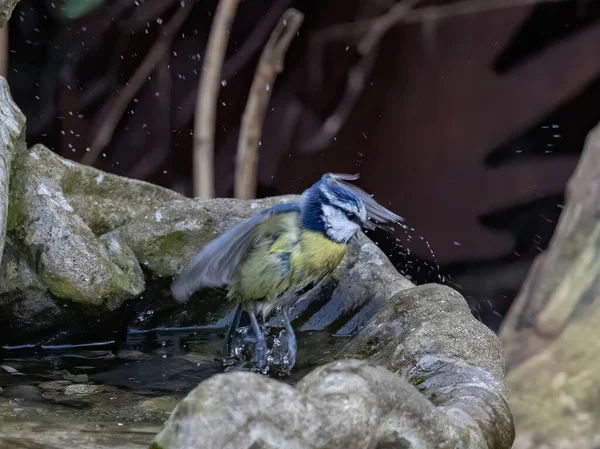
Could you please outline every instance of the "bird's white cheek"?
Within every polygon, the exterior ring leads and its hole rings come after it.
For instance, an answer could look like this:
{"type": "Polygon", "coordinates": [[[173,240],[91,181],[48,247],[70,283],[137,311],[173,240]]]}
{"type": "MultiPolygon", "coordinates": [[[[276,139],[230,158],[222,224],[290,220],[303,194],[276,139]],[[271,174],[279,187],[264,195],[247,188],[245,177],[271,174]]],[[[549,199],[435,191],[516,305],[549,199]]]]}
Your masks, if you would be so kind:
{"type": "Polygon", "coordinates": [[[323,206],[324,218],[326,226],[326,232],[329,237],[335,241],[342,242],[348,241],[360,228],[357,224],[347,219],[344,213],[335,208],[328,206],[323,206]]]}

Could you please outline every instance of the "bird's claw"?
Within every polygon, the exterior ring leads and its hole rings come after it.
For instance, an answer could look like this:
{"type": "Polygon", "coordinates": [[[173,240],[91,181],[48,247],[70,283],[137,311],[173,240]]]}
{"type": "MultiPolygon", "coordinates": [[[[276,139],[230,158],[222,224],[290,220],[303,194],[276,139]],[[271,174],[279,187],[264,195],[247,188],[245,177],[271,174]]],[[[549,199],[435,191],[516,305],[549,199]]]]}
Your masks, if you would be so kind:
{"type": "Polygon", "coordinates": [[[253,361],[254,365],[252,371],[257,371],[263,374],[267,374],[268,370],[269,351],[264,338],[258,338],[255,347],[253,361]]]}

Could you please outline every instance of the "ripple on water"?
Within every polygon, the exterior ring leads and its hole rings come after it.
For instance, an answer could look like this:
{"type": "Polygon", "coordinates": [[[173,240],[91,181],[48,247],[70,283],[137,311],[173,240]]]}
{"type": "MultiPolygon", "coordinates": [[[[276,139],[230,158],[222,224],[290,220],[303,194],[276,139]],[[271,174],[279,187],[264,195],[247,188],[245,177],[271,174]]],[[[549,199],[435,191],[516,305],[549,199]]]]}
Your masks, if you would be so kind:
{"type": "MultiPolygon", "coordinates": [[[[9,369],[0,371],[0,421],[0,447],[39,448],[52,449],[64,448],[64,441],[69,441],[72,447],[84,449],[129,449],[146,448],[178,402],[201,381],[223,371],[221,356],[222,340],[226,328],[215,326],[164,328],[141,331],[130,329],[124,342],[110,341],[86,344],[53,346],[31,345],[0,348],[0,361],[9,369]]],[[[298,332],[298,362],[287,381],[293,384],[314,367],[330,360],[347,339],[332,336],[330,331],[298,332]]]]}

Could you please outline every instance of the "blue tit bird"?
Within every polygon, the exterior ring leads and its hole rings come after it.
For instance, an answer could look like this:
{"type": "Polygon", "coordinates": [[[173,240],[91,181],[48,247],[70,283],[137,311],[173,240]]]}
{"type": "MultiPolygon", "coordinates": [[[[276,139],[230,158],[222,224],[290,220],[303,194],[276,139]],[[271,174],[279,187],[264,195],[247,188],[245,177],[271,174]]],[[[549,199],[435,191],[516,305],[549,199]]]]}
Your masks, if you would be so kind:
{"type": "Polygon", "coordinates": [[[296,360],[296,340],[289,316],[289,308],[302,298],[303,294],[330,276],[343,259],[349,241],[363,227],[372,229],[385,223],[398,223],[403,219],[382,206],[363,190],[346,182],[358,179],[358,175],[350,175],[328,173],[302,193],[294,203],[277,205],[244,220],[209,243],[194,257],[185,271],[173,281],[172,290],[173,297],[180,302],[186,301],[195,292],[202,288],[228,286],[227,300],[237,303],[235,317],[230,327],[229,336],[239,324],[242,310],[248,313],[252,330],[255,334],[254,361],[255,370],[265,373],[269,352],[265,336],[258,322],[257,315],[262,315],[263,323],[275,308],[281,310],[287,338],[287,369],[291,370],[296,360]]]}

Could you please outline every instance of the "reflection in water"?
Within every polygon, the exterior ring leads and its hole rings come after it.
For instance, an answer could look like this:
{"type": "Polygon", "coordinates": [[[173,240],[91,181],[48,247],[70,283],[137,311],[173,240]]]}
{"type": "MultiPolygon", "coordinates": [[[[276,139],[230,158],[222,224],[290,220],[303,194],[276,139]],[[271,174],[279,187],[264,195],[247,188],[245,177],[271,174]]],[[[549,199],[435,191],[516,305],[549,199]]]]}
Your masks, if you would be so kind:
{"type": "MultiPolygon", "coordinates": [[[[216,326],[199,326],[178,328],[163,328],[147,330],[129,330],[125,342],[109,341],[75,345],[62,345],[50,346],[38,345],[4,346],[0,348],[0,359],[4,365],[23,375],[17,376],[7,370],[0,371],[0,385],[31,384],[53,380],[85,379],[107,385],[149,392],[169,392],[186,393],[208,377],[223,371],[222,356],[222,340],[227,328],[216,326]]],[[[337,350],[346,342],[348,338],[332,336],[330,330],[298,332],[298,365],[288,380],[293,384],[304,373],[324,361],[329,361],[337,350]]],[[[275,327],[272,333],[279,333],[275,327]]]]}
{"type": "MultiPolygon", "coordinates": [[[[123,339],[70,345],[25,345],[0,347],[0,362],[6,369],[0,369],[0,447],[9,447],[58,449],[63,447],[61,442],[70,441],[71,447],[108,449],[117,447],[146,448],[178,402],[191,390],[204,380],[223,371],[222,352],[223,340],[231,317],[227,315],[210,325],[199,326],[158,327],[151,329],[130,329],[119,334],[123,339]]],[[[296,330],[298,346],[297,363],[290,376],[282,380],[294,384],[315,367],[331,360],[349,338],[334,336],[346,319],[331,320],[334,324],[322,330],[296,330]]],[[[296,325],[300,328],[315,311],[320,310],[321,302],[317,300],[296,311],[296,325]]],[[[273,320],[270,335],[277,335],[281,330],[273,320]]]]}

